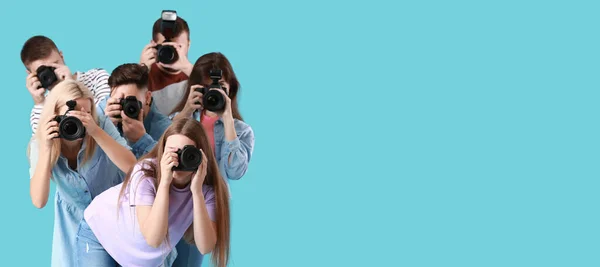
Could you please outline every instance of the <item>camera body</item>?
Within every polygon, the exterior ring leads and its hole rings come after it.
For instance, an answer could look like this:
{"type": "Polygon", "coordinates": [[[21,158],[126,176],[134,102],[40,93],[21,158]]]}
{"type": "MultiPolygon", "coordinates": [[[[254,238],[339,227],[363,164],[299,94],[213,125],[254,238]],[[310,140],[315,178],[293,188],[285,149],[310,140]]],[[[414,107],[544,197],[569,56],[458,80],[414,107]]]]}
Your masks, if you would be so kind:
{"type": "Polygon", "coordinates": [[[124,99],[121,99],[119,104],[121,105],[121,108],[125,114],[127,116],[134,119],[137,119],[141,111],[142,105],[141,101],[137,100],[138,99],[134,96],[128,96],[124,99]]]}
{"type": "MultiPolygon", "coordinates": [[[[169,42],[175,37],[175,33],[177,30],[177,26],[176,22],[177,18],[177,13],[173,10],[163,10],[161,16],[160,30],[161,34],[165,37],[165,42],[169,42]]],[[[157,50],[157,61],[166,64],[171,64],[175,62],[179,59],[176,48],[170,45],[158,45],[155,47],[157,50]]]]}
{"type": "Polygon", "coordinates": [[[55,73],[55,68],[53,67],[42,65],[36,70],[36,75],[41,84],[41,88],[43,88],[47,89],[54,84],[54,83],[58,81],[58,78],[55,73]]]}
{"type": "Polygon", "coordinates": [[[178,149],[177,153],[179,161],[179,165],[172,168],[173,171],[193,171],[197,170],[202,161],[202,155],[199,149],[191,145],[185,145],[182,149],[178,149]]]}
{"type": "Polygon", "coordinates": [[[59,128],[58,137],[66,140],[73,141],[84,137],[86,133],[85,128],[83,124],[78,118],[65,115],[70,111],[74,110],[77,103],[74,99],[67,102],[68,110],[64,115],[55,116],[54,120],[59,123],[59,128]]]}
{"type": "Polygon", "coordinates": [[[208,110],[214,112],[220,112],[224,110],[225,106],[225,100],[223,96],[219,91],[210,89],[223,89],[226,93],[226,88],[222,88],[219,82],[222,77],[222,70],[218,69],[212,69],[209,73],[212,82],[207,89],[206,87],[201,88],[197,88],[194,90],[203,94],[203,107],[208,110]]]}

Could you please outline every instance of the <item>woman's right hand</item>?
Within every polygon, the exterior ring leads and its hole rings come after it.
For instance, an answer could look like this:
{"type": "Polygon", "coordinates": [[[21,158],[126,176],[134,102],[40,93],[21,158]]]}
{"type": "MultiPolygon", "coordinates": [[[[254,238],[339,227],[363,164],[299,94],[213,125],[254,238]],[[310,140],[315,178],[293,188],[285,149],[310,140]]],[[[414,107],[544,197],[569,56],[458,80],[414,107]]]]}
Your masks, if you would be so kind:
{"type": "Polygon", "coordinates": [[[54,142],[54,138],[57,138],[59,134],[59,127],[58,122],[54,120],[54,116],[44,123],[44,125],[37,130],[42,132],[41,133],[41,134],[43,142],[46,148],[50,149],[51,147],[52,149],[52,145],[54,142]]]}
{"type": "Polygon", "coordinates": [[[173,178],[173,170],[172,172],[173,167],[178,166],[178,156],[175,149],[169,148],[165,148],[165,150],[162,156],[161,163],[160,162],[161,168],[161,179],[160,184],[166,186],[170,186],[171,182],[173,178]]]}
{"type": "Polygon", "coordinates": [[[186,116],[191,116],[194,111],[202,109],[202,102],[203,94],[199,92],[198,93],[195,89],[199,88],[203,88],[203,86],[201,85],[194,85],[190,87],[190,92],[187,99],[186,104],[182,112],[186,114],[186,116]]]}

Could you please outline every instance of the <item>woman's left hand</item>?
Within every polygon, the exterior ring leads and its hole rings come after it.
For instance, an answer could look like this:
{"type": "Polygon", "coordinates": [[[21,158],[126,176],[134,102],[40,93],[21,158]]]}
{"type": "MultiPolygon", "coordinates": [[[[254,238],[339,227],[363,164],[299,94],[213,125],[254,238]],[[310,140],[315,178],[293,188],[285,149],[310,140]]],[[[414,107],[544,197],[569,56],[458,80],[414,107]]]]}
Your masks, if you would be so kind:
{"type": "Polygon", "coordinates": [[[199,166],[197,171],[193,174],[191,182],[191,190],[193,194],[199,193],[201,194],[203,193],[202,188],[202,186],[206,177],[207,173],[208,160],[203,150],[201,148],[200,150],[202,157],[200,166],[199,166]]]}
{"type": "Polygon", "coordinates": [[[223,89],[215,89],[217,88],[211,90],[218,90],[223,96],[225,100],[225,109],[219,114],[222,119],[225,120],[233,119],[232,115],[231,106],[231,100],[228,96],[223,89]]]}
{"type": "Polygon", "coordinates": [[[77,118],[81,121],[85,128],[87,133],[91,136],[94,137],[97,132],[101,130],[97,123],[93,118],[90,113],[89,113],[83,108],[81,108],[81,111],[75,111],[77,110],[70,111],[66,114],[77,118]]]}

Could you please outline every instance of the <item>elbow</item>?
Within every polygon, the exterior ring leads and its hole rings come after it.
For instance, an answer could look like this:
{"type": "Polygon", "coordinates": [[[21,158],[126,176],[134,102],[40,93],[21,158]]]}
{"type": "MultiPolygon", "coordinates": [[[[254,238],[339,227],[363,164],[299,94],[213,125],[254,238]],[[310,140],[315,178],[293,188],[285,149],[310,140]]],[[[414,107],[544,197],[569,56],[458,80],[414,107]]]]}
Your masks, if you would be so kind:
{"type": "Polygon", "coordinates": [[[160,247],[161,243],[162,242],[147,242],[147,244],[153,248],[157,249],[158,248],[160,247]]]}
{"type": "Polygon", "coordinates": [[[201,244],[196,244],[197,247],[199,251],[202,255],[204,255],[208,254],[212,252],[215,246],[213,243],[213,246],[208,246],[201,244]]]}
{"type": "Polygon", "coordinates": [[[237,166],[231,169],[231,172],[227,172],[227,178],[231,180],[239,180],[243,177],[247,170],[248,165],[246,164],[242,164],[241,166],[237,166]]]}
{"type": "Polygon", "coordinates": [[[162,240],[157,239],[145,238],[147,244],[153,248],[159,248],[162,243],[162,240]]]}
{"type": "Polygon", "coordinates": [[[32,203],[36,208],[40,209],[44,208],[47,203],[47,200],[39,199],[32,198],[32,203]]]}

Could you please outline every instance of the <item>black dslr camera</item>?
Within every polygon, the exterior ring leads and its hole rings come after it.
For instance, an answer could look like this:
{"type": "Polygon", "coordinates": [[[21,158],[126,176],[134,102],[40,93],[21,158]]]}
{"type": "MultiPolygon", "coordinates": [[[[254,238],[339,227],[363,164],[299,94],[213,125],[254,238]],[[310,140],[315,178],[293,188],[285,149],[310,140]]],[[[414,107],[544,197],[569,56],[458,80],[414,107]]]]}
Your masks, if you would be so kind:
{"type": "Polygon", "coordinates": [[[128,96],[124,99],[121,99],[120,102],[121,108],[125,114],[127,116],[134,119],[137,119],[140,113],[142,107],[142,103],[134,96],[128,96]]]}
{"type": "Polygon", "coordinates": [[[68,109],[65,115],[58,115],[53,119],[59,123],[59,134],[58,138],[60,138],[71,141],[79,139],[84,137],[86,132],[85,128],[81,121],[77,117],[67,116],[66,115],[69,111],[75,110],[77,103],[75,100],[71,100],[66,103],[68,107],[68,109]]]}
{"type": "Polygon", "coordinates": [[[47,66],[41,65],[36,71],[36,75],[41,84],[41,88],[43,88],[47,89],[56,82],[58,81],[58,79],[55,73],[55,69],[56,68],[47,66]]]}
{"type": "MultiPolygon", "coordinates": [[[[160,30],[162,34],[165,38],[165,42],[170,42],[174,37],[177,27],[176,23],[177,15],[176,11],[172,10],[163,10],[161,18],[160,30]]],[[[171,64],[177,61],[179,57],[176,48],[170,45],[162,45],[160,44],[156,46],[157,52],[157,58],[158,62],[165,64],[171,64]]]]}
{"type": "Polygon", "coordinates": [[[202,159],[202,155],[199,149],[195,147],[190,145],[185,145],[182,149],[178,149],[177,153],[179,161],[178,166],[173,167],[172,170],[183,171],[194,171],[198,168],[201,163],[202,159]]]}
{"type": "Polygon", "coordinates": [[[194,90],[203,94],[203,104],[202,102],[204,108],[210,111],[216,112],[220,112],[224,110],[225,106],[225,100],[223,96],[219,91],[215,90],[210,90],[214,88],[217,89],[223,89],[227,94],[226,88],[222,88],[219,82],[222,77],[222,70],[218,69],[212,69],[209,74],[212,80],[212,84],[207,88],[206,87],[202,88],[197,88],[194,90]]]}

